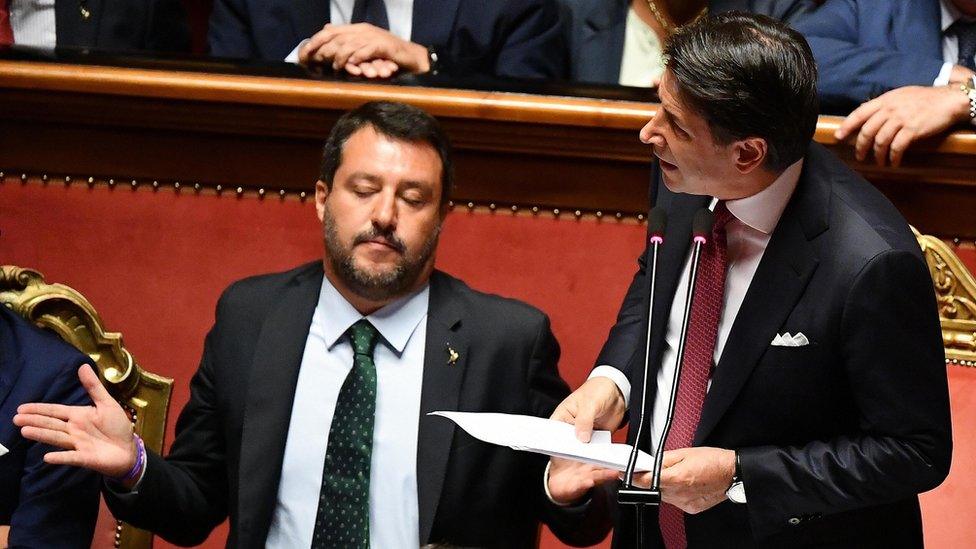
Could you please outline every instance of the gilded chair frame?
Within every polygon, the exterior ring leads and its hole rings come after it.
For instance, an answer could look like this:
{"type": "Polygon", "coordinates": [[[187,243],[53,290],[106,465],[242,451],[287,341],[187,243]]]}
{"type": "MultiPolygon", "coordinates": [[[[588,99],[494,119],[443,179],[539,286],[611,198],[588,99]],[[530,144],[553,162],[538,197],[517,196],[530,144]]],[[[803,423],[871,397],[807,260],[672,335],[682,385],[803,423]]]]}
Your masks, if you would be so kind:
{"type": "MultiPolygon", "coordinates": [[[[161,453],[173,380],[146,371],[140,367],[126,348],[119,333],[106,331],[101,318],[89,302],[79,293],[66,285],[46,283],[42,274],[33,270],[4,264],[0,269],[0,303],[39,326],[49,329],[90,357],[103,384],[131,416],[136,434],[140,435],[148,448],[161,453]]],[[[151,549],[153,534],[116,520],[114,546],[121,549],[151,549]]]]}
{"type": "Polygon", "coordinates": [[[916,236],[921,247],[932,278],[937,300],[947,364],[976,367],[976,279],[959,258],[943,240],[929,235],[922,235],[915,231],[916,236]]]}

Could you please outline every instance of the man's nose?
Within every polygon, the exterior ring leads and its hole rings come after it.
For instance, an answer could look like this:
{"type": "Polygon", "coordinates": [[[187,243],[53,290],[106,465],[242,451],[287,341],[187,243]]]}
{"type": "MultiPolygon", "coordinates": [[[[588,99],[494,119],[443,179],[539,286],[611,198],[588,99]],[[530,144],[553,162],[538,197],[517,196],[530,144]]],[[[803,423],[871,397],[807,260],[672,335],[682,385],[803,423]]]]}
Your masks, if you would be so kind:
{"type": "Polygon", "coordinates": [[[397,222],[397,207],[395,194],[391,192],[386,192],[378,194],[372,213],[372,221],[375,226],[384,229],[395,229],[397,222]]]}

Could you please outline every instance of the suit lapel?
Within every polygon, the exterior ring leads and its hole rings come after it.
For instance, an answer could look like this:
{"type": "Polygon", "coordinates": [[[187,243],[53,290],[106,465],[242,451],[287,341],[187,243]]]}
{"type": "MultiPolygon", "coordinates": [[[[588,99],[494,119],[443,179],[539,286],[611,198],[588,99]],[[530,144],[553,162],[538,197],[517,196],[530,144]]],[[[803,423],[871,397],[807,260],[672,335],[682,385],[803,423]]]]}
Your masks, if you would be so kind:
{"type": "Polygon", "coordinates": [[[803,175],[793,196],[772,235],[731,329],[705,401],[694,444],[701,445],[711,432],[732,403],[760,359],[802,295],[819,261],[811,240],[827,229],[830,191],[829,177],[820,172],[819,151],[812,151],[807,157],[803,175]]]}
{"type": "Polygon", "coordinates": [[[450,41],[458,9],[459,0],[416,0],[413,4],[413,20],[411,34],[411,41],[425,46],[446,46],[450,41]]]}
{"type": "Polygon", "coordinates": [[[291,21],[294,36],[288,43],[297,45],[301,41],[307,39],[322,29],[325,24],[331,21],[330,1],[326,0],[292,0],[287,8],[291,21]]]}
{"type": "Polygon", "coordinates": [[[102,0],[56,0],[55,6],[56,32],[56,42],[58,46],[82,46],[97,47],[97,37],[98,25],[101,20],[102,0]],[[89,17],[85,18],[83,12],[89,13],[89,17]]]}
{"type": "Polygon", "coordinates": [[[430,302],[428,314],[419,426],[417,464],[417,475],[420,533],[420,541],[422,545],[428,542],[441,496],[450,451],[455,430],[454,423],[443,418],[426,416],[430,411],[457,410],[461,387],[467,362],[469,339],[462,326],[463,311],[449,287],[450,281],[446,275],[436,272],[431,278],[430,302]],[[451,364],[451,349],[456,353],[456,360],[451,364]]]}
{"type": "Polygon", "coordinates": [[[323,278],[321,269],[302,271],[281,294],[277,305],[266,318],[256,344],[247,393],[244,417],[239,472],[239,493],[240,523],[250,525],[250,532],[241,538],[255,541],[257,546],[262,546],[267,535],[276,501],[281,469],[299,371],[314,310],[317,304],[323,278]]]}
{"type": "Polygon", "coordinates": [[[584,20],[580,40],[580,57],[592,61],[580,68],[577,77],[580,81],[617,83],[620,76],[620,68],[623,54],[628,3],[617,1],[615,6],[603,6],[589,12],[584,20]]]}
{"type": "Polygon", "coordinates": [[[927,56],[941,59],[943,55],[942,42],[942,18],[940,1],[917,1],[901,3],[901,9],[898,13],[901,20],[895,23],[894,28],[902,30],[893,32],[893,39],[909,42],[902,44],[901,50],[919,52],[927,56]]]}

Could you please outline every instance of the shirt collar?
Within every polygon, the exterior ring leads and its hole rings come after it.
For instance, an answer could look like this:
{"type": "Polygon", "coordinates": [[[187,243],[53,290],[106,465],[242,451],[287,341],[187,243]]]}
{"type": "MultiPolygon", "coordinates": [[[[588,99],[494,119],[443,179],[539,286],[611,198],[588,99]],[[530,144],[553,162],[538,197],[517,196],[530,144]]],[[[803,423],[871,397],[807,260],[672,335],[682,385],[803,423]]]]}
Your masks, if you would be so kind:
{"type": "MultiPolygon", "coordinates": [[[[765,234],[771,234],[775,228],[798,183],[803,165],[803,158],[788,167],[767,187],[761,191],[749,197],[727,201],[726,205],[730,213],[737,219],[746,225],[765,234]]],[[[718,200],[713,199],[710,207],[713,209],[718,200]]]]}
{"type": "Polygon", "coordinates": [[[325,341],[330,349],[338,342],[353,324],[363,318],[369,320],[389,346],[393,348],[398,354],[402,353],[411,336],[422,319],[426,317],[428,310],[430,286],[428,281],[421,289],[397,299],[371,314],[364,317],[342,296],[327,277],[323,277],[323,281],[318,304],[321,316],[321,325],[325,341]]]}
{"type": "Polygon", "coordinates": [[[962,19],[966,19],[962,13],[950,0],[943,0],[940,2],[941,8],[941,20],[942,32],[945,33],[949,28],[953,24],[958,20],[962,19]]]}

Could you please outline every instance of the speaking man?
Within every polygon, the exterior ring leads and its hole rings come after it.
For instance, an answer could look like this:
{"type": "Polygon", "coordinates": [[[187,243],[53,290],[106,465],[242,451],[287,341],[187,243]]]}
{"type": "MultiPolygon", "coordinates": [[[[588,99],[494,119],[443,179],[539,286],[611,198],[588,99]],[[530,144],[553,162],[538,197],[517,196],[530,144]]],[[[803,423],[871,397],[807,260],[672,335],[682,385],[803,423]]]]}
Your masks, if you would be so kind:
{"type": "MultiPolygon", "coordinates": [[[[649,546],[682,547],[891,547],[922,546],[918,493],[936,487],[948,473],[951,450],[949,411],[943,349],[932,284],[919,248],[905,220],[881,194],[822,147],[811,142],[817,120],[816,69],[810,50],[802,36],[769,18],[732,13],[706,18],[674,34],[666,48],[668,63],[660,88],[661,106],[640,134],[657,157],[655,202],[668,216],[652,305],[648,303],[651,263],[645,254],[590,379],[560,405],[553,417],[576,423],[579,436],[587,440],[592,427],[617,429],[628,409],[633,437],[645,384],[650,436],[637,442],[644,450],[664,452],[661,488],[664,504],[645,521],[649,546]],[[692,218],[700,208],[712,208],[715,218],[700,262],[672,425],[661,447],[689,282],[692,218]],[[642,376],[649,304],[652,310],[649,375],[642,376]]],[[[553,462],[547,483],[555,501],[571,502],[584,495],[560,462],[553,462]]],[[[626,548],[635,540],[631,512],[623,509],[615,543],[626,548]]],[[[650,475],[641,475],[637,483],[647,487],[650,475]]]]}
{"type": "Polygon", "coordinates": [[[89,409],[32,404],[21,407],[16,421],[25,436],[59,446],[67,451],[48,454],[47,461],[91,468],[113,478],[105,495],[116,516],[179,544],[197,544],[230,515],[229,547],[415,548],[426,543],[487,547],[534,547],[541,520],[569,543],[596,543],[610,530],[599,491],[587,505],[560,508],[546,499],[542,480],[545,458],[477,442],[443,418],[425,416],[435,410],[489,411],[548,416],[569,392],[556,370],[559,349],[545,314],[523,303],[477,292],[433,267],[436,248],[452,185],[449,143],[436,121],[418,108],[380,101],[363,105],[340,118],[327,141],[315,199],[325,245],[324,258],[287,272],[245,279],[232,285],[221,297],[199,369],[191,383],[191,396],[178,421],[176,439],[167,458],[145,452],[122,412],[86,366],[79,372],[96,405],[89,409]]]}

